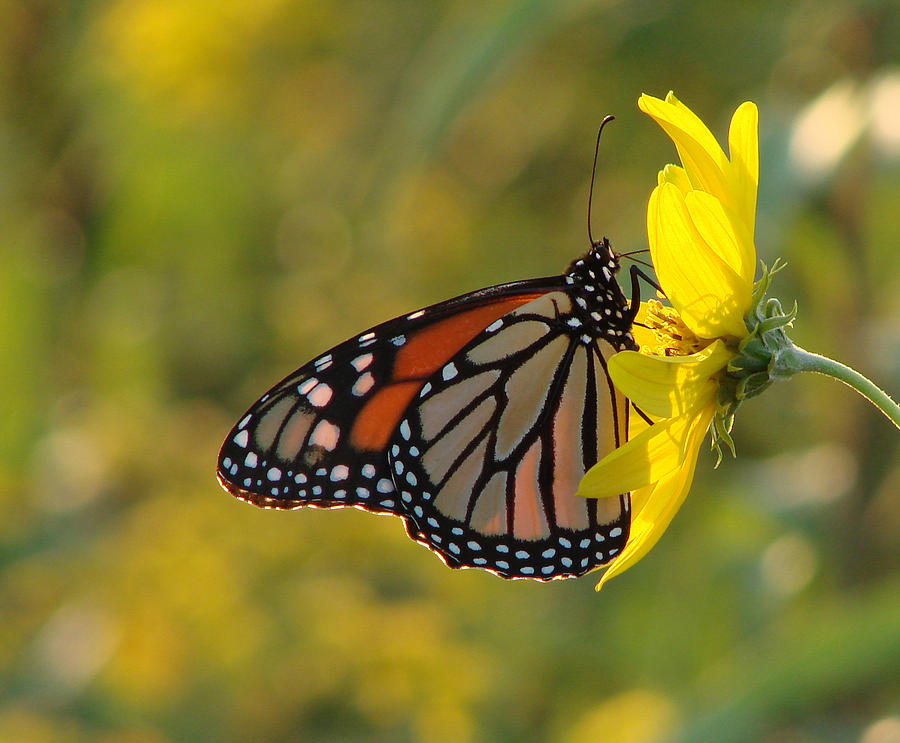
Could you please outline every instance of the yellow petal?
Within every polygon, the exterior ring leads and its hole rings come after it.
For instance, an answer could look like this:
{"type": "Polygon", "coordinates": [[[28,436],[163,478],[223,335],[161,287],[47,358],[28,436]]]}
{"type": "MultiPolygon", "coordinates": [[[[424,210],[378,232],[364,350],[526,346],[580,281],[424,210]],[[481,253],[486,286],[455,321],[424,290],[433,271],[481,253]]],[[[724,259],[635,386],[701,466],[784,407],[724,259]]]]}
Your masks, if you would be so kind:
{"type": "MultiPolygon", "coordinates": [[[[737,244],[742,253],[740,264],[746,283],[752,283],[756,265],[755,249],[753,244],[758,175],[758,112],[753,102],[746,102],[739,106],[732,118],[729,134],[730,162],[710,131],[697,116],[670,92],[665,102],[650,96],[641,96],[639,107],[653,117],[673,140],[686,170],[686,175],[693,189],[703,191],[719,199],[732,222],[738,238],[737,244]]],[[[684,192],[683,182],[666,177],[684,192]]]]}
{"type": "Polygon", "coordinates": [[[742,319],[749,307],[749,298],[743,278],[712,250],[694,225],[683,194],[675,185],[665,183],[654,188],[648,207],[647,223],[648,237],[653,263],[661,285],[686,324],[699,338],[713,338],[726,336],[743,337],[747,333],[742,319]]]}
{"type": "Polygon", "coordinates": [[[650,427],[654,423],[659,421],[659,418],[645,413],[652,422],[651,424],[638,414],[633,413],[629,415],[628,424],[628,441],[636,438],[650,427]]]}
{"type": "Polygon", "coordinates": [[[657,482],[632,493],[631,498],[632,515],[629,537],[624,550],[609,566],[596,586],[597,591],[611,578],[620,574],[638,562],[657,542],[681,506],[691,486],[700,445],[711,420],[714,410],[711,405],[703,414],[693,419],[686,444],[687,452],[682,466],[657,482]]]}
{"type": "Polygon", "coordinates": [[[685,203],[695,226],[705,242],[738,276],[741,280],[743,295],[738,301],[749,306],[755,269],[755,251],[742,249],[738,231],[719,199],[701,191],[693,191],[685,195],[685,203]]]}
{"type": "MultiPolygon", "coordinates": [[[[759,171],[758,142],[758,111],[756,105],[749,101],[742,104],[733,115],[729,131],[729,151],[731,163],[731,178],[734,190],[734,205],[737,216],[747,230],[746,243],[751,249],[753,242],[759,171]]],[[[755,270],[755,250],[754,255],[748,257],[755,270]]]]}
{"type": "Polygon", "coordinates": [[[681,161],[693,187],[718,196],[729,192],[727,177],[729,164],[722,149],[712,134],[702,121],[670,92],[665,101],[643,94],[638,102],[640,108],[655,120],[672,140],[676,147],[681,161]]]}
{"type": "Polygon", "coordinates": [[[688,356],[651,356],[631,351],[620,352],[612,357],[608,364],[608,372],[616,387],[646,414],[667,418],[687,414],[699,407],[711,402],[719,384],[714,378],[735,355],[720,339],[701,351],[688,356]]]}
{"type": "Polygon", "coordinates": [[[687,437],[695,416],[688,415],[664,420],[653,425],[606,456],[585,474],[575,495],[590,498],[609,497],[636,490],[661,479],[678,468],[684,460],[687,437]]]}
{"type": "Polygon", "coordinates": [[[690,191],[693,190],[688,177],[686,173],[682,167],[668,163],[660,173],[659,171],[658,182],[659,184],[667,182],[677,186],[682,193],[686,194],[690,191]]]}

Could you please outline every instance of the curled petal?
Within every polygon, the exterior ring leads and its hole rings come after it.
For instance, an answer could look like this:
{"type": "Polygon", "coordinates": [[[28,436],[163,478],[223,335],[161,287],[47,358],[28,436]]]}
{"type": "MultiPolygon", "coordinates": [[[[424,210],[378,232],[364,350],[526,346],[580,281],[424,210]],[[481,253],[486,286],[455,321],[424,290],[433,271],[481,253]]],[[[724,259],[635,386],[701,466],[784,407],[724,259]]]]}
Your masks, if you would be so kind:
{"type": "Polygon", "coordinates": [[[719,383],[714,378],[735,355],[720,339],[701,351],[688,356],[651,356],[632,351],[621,352],[612,357],[608,365],[608,371],[615,386],[639,408],[650,415],[668,418],[688,414],[712,401],[719,383]]]}
{"type": "Polygon", "coordinates": [[[590,498],[610,497],[626,492],[633,491],[660,480],[680,467],[685,457],[688,435],[695,417],[689,415],[664,420],[653,425],[606,456],[585,474],[575,495],[590,498]]]}
{"type": "Polygon", "coordinates": [[[729,164],[722,149],[705,124],[670,92],[664,101],[645,94],[641,96],[638,102],[640,109],[649,115],[660,125],[676,146],[681,161],[693,187],[715,195],[726,193],[728,189],[727,181],[729,164]]]}
{"type": "Polygon", "coordinates": [[[700,445],[710,422],[714,410],[711,406],[691,421],[686,443],[687,454],[683,465],[658,481],[633,492],[631,496],[632,514],[629,538],[624,550],[608,567],[596,587],[597,591],[611,578],[622,573],[641,559],[657,542],[681,506],[691,486],[700,445]]]}
{"type": "MultiPolygon", "coordinates": [[[[758,141],[758,111],[756,105],[748,101],[739,106],[732,118],[729,133],[729,149],[731,161],[731,176],[734,193],[733,199],[735,212],[745,230],[743,243],[752,248],[753,241],[759,170],[758,141]]],[[[755,264],[755,255],[749,257],[750,262],[755,264]]]]}
{"type": "Polygon", "coordinates": [[[725,262],[706,242],[694,223],[682,192],[673,184],[665,183],[654,188],[648,205],[647,226],[650,249],[657,276],[667,295],[687,326],[700,338],[713,338],[727,336],[742,337],[747,334],[742,318],[749,308],[750,296],[747,285],[742,276],[725,262]]]}
{"type": "Polygon", "coordinates": [[[682,167],[668,163],[659,173],[658,178],[658,185],[667,182],[677,186],[684,195],[693,190],[691,186],[690,181],[685,171],[682,167]]]}

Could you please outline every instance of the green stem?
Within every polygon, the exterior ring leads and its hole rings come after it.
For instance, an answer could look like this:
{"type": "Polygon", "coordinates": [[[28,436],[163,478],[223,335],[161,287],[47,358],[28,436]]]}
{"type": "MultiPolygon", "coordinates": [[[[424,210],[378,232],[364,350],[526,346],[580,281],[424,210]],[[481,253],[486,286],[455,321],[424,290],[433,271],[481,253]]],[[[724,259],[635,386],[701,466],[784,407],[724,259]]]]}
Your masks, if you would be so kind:
{"type": "Polygon", "coordinates": [[[785,370],[814,372],[829,376],[843,382],[868,399],[896,426],[900,429],[900,406],[887,394],[867,378],[850,367],[828,358],[805,350],[796,346],[792,346],[782,352],[783,366],[785,370]]]}

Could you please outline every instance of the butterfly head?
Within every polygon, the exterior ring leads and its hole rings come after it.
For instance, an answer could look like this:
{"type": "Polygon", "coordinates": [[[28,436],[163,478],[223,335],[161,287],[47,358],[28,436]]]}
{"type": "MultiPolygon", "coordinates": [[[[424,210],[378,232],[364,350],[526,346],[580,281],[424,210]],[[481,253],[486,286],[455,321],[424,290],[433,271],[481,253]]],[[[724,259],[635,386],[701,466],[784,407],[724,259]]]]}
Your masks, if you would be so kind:
{"type": "Polygon", "coordinates": [[[633,344],[630,332],[632,318],[627,300],[615,277],[620,267],[619,258],[607,238],[592,243],[592,247],[586,254],[572,262],[565,274],[565,279],[579,312],[598,337],[605,337],[616,345],[630,348],[633,344]]]}
{"type": "Polygon", "coordinates": [[[587,294],[593,294],[598,288],[603,294],[611,290],[621,293],[614,277],[620,268],[619,255],[613,250],[607,238],[593,243],[591,249],[585,254],[571,263],[566,271],[567,283],[576,285],[585,288],[587,294]]]}

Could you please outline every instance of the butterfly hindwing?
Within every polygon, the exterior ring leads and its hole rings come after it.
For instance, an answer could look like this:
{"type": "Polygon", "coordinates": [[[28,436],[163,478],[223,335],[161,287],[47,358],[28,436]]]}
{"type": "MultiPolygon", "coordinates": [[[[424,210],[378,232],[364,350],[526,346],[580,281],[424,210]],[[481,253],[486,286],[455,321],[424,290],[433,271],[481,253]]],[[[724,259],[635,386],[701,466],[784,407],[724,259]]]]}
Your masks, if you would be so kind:
{"type": "Polygon", "coordinates": [[[480,567],[508,577],[547,579],[580,575],[609,560],[622,549],[629,533],[628,495],[596,501],[574,496],[584,472],[626,438],[627,406],[624,397],[609,384],[604,364],[619,345],[587,333],[573,299],[560,289],[525,304],[491,324],[430,377],[405,414],[392,439],[389,452],[393,476],[410,535],[436,552],[452,567],[480,567]]]}

